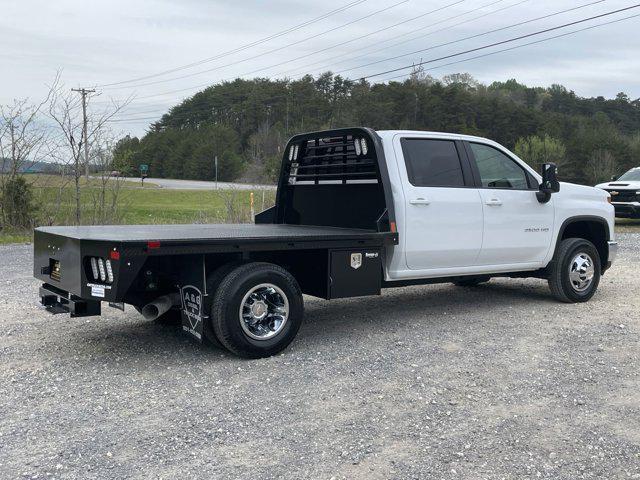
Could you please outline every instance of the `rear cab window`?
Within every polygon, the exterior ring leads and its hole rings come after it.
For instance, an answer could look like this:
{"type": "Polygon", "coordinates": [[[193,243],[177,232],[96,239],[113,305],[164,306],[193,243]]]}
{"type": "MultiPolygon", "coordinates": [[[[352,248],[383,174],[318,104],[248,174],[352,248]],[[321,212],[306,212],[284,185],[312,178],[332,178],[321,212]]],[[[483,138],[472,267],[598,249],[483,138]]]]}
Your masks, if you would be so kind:
{"type": "Polygon", "coordinates": [[[455,140],[418,138],[402,138],[401,144],[409,181],[413,186],[420,187],[465,187],[465,180],[460,157],[455,140]]]}

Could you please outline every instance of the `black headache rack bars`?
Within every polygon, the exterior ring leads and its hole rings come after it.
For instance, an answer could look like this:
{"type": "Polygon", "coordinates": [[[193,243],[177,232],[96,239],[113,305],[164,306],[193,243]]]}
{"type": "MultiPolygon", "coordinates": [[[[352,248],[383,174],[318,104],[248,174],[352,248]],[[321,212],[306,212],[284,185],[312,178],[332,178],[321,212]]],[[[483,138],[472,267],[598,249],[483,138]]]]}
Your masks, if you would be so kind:
{"type": "Polygon", "coordinates": [[[395,218],[389,178],[381,139],[373,129],[357,127],[300,134],[290,139],[284,151],[277,193],[276,207],[256,216],[256,223],[281,223],[305,225],[319,225],[365,229],[396,234],[395,218]]]}
{"type": "Polygon", "coordinates": [[[375,155],[375,150],[368,135],[362,135],[352,132],[343,132],[339,135],[315,136],[291,144],[286,151],[287,177],[290,185],[302,182],[311,182],[318,184],[323,181],[346,184],[349,180],[365,181],[376,183],[381,182],[375,155]]]}

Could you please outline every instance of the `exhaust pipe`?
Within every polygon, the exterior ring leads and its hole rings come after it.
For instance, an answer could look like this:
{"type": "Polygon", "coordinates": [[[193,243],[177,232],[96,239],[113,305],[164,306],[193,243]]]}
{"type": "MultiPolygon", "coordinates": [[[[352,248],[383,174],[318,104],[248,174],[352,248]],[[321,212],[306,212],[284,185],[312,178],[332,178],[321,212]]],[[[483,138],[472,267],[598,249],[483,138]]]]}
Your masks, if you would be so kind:
{"type": "Polygon", "coordinates": [[[173,293],[159,297],[152,302],[144,306],[141,311],[143,317],[147,320],[154,320],[170,310],[173,306],[180,305],[181,298],[179,293],[173,293]]]}

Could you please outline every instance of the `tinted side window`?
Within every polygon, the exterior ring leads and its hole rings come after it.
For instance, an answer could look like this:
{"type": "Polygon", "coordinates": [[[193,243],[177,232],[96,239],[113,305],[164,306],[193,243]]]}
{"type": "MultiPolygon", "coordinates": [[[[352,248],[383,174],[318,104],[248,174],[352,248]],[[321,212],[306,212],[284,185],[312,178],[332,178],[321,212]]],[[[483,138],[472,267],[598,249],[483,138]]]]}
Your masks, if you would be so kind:
{"type": "Polygon", "coordinates": [[[483,187],[492,188],[523,189],[528,189],[529,187],[525,170],[521,167],[512,159],[500,151],[492,147],[481,144],[471,143],[470,146],[475,158],[479,172],[481,181],[483,187]]]}
{"type": "Polygon", "coordinates": [[[423,139],[402,139],[402,147],[410,183],[415,186],[425,187],[429,186],[440,187],[465,187],[464,178],[459,156],[454,141],[423,139]]]}

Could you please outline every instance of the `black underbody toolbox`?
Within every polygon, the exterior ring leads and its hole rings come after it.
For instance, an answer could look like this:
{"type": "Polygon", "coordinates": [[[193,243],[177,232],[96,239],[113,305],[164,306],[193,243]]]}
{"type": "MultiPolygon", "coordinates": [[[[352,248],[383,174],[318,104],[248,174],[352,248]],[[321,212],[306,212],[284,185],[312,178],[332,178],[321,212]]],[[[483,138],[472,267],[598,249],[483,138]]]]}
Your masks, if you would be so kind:
{"type": "Polygon", "coordinates": [[[382,269],[381,254],[379,249],[365,249],[359,250],[347,249],[345,250],[334,250],[330,252],[330,272],[329,277],[330,285],[329,289],[330,293],[329,298],[342,298],[380,294],[382,278],[382,269]]]}

